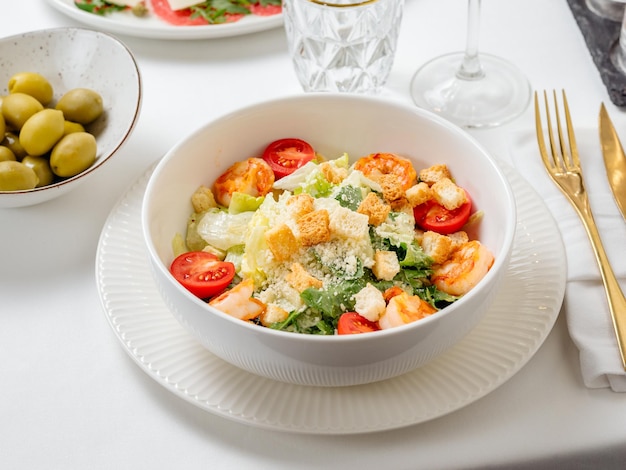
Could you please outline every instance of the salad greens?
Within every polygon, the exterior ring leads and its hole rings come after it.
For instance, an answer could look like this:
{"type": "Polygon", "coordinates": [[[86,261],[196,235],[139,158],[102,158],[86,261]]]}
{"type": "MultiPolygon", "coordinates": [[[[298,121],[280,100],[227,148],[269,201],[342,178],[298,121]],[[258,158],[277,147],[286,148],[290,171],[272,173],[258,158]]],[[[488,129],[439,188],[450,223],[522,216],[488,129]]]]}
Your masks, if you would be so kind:
{"type": "Polygon", "coordinates": [[[75,1],[74,4],[80,9],[89,13],[96,14],[102,16],[106,15],[113,12],[124,11],[127,7],[109,2],[105,0],[85,0],[83,1],[75,1]]]}
{"type": "Polygon", "coordinates": [[[289,263],[278,263],[269,252],[265,236],[266,231],[281,224],[296,223],[290,219],[289,201],[299,194],[306,193],[315,198],[315,207],[327,209],[331,217],[365,217],[355,212],[369,192],[382,192],[380,186],[359,172],[350,170],[348,156],[344,155],[324,163],[336,169],[343,169],[347,176],[339,183],[333,183],[326,179],[319,163],[310,162],[287,176],[275,182],[274,188],[285,190],[277,199],[270,197],[260,198],[241,197],[236,210],[211,209],[203,214],[195,214],[193,220],[188,226],[188,239],[201,239],[226,253],[226,259],[233,262],[239,278],[252,278],[258,287],[255,296],[267,304],[273,303],[289,313],[287,318],[272,324],[270,328],[300,333],[324,335],[334,334],[340,316],[345,312],[354,311],[356,294],[370,284],[382,292],[392,287],[399,288],[411,295],[417,295],[438,310],[459,299],[439,290],[429,282],[433,261],[415,240],[415,219],[410,211],[392,211],[384,222],[377,226],[367,225],[362,234],[357,231],[344,237],[336,237],[327,242],[302,248],[289,263]],[[285,281],[291,261],[301,263],[315,278],[324,280],[322,288],[308,287],[299,293],[285,281]],[[373,274],[374,255],[377,250],[395,253],[401,270],[390,280],[381,280],[373,274]]]}

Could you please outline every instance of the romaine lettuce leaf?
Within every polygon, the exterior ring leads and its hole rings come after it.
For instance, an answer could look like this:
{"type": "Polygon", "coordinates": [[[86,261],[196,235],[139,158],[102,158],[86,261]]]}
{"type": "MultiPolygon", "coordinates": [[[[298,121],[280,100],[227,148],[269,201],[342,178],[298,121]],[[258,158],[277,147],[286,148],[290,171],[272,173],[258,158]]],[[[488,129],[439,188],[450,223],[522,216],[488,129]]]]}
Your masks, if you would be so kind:
{"type": "Polygon", "coordinates": [[[265,198],[263,196],[255,197],[245,193],[237,192],[232,192],[230,203],[228,209],[229,213],[233,214],[237,214],[242,212],[251,211],[255,211],[261,205],[265,198]]]}
{"type": "Polygon", "coordinates": [[[209,244],[221,250],[227,250],[233,246],[245,243],[245,238],[248,224],[255,213],[253,212],[244,212],[237,214],[231,214],[223,210],[217,209],[211,209],[204,214],[197,225],[197,232],[200,237],[209,244]]]}
{"type": "MultiPolygon", "coordinates": [[[[323,197],[328,196],[335,185],[328,181],[324,176],[320,169],[319,165],[311,161],[290,174],[276,181],[273,186],[275,188],[290,191],[296,195],[303,192],[309,194],[314,197],[323,197]]],[[[337,168],[348,168],[349,162],[348,155],[344,154],[335,160],[329,160],[327,163],[337,168]]]]}

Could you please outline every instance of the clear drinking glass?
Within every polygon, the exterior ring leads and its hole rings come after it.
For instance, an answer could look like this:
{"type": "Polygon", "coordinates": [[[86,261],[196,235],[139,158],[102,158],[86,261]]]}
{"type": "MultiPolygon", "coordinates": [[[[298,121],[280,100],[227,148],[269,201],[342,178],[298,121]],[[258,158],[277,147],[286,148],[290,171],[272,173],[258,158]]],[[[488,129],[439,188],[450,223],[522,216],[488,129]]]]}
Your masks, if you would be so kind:
{"type": "Polygon", "coordinates": [[[297,77],[304,91],[351,92],[377,94],[386,82],[393,64],[402,15],[404,0],[333,0],[326,2],[319,0],[283,0],[284,21],[289,50],[297,77]]]}
{"type": "Polygon", "coordinates": [[[421,107],[435,112],[462,127],[471,128],[485,128],[494,127],[505,123],[520,115],[530,103],[531,90],[527,79],[517,67],[502,58],[486,54],[479,54],[478,41],[481,0],[468,0],[468,24],[466,48],[464,52],[448,54],[434,59],[424,65],[416,72],[411,83],[411,94],[415,103],[421,107]]]}

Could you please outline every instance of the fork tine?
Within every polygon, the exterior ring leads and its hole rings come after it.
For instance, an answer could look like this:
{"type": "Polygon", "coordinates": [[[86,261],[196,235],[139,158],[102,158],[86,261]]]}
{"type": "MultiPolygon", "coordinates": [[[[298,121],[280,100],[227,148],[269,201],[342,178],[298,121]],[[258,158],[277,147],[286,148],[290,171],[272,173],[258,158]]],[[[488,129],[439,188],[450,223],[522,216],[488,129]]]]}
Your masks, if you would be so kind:
{"type": "Polygon", "coordinates": [[[573,166],[572,168],[580,168],[580,162],[577,147],[576,141],[569,108],[566,95],[564,90],[562,90],[562,95],[563,99],[565,116],[566,120],[567,130],[571,155],[571,162],[573,166]]]}
{"type": "Polygon", "coordinates": [[[548,102],[548,94],[544,91],[544,97],[546,104],[546,113],[548,116],[548,132],[550,140],[550,148],[552,151],[552,158],[556,167],[560,171],[564,171],[569,165],[569,153],[567,149],[567,142],[564,137],[563,131],[563,127],[561,124],[561,111],[559,108],[559,103],[556,96],[556,91],[552,90],[552,98],[554,102],[554,114],[556,122],[556,137],[558,137],[558,147],[549,115],[550,117],[550,106],[548,102]]]}
{"type": "MultiPolygon", "coordinates": [[[[543,124],[541,118],[541,112],[538,94],[536,90],[534,95],[536,130],[537,139],[540,150],[540,154],[544,164],[548,168],[554,167],[554,163],[549,160],[548,156],[548,152],[544,138],[543,124]]],[[[546,118],[548,122],[548,127],[550,130],[550,121],[547,106],[545,106],[547,117],[546,118]]],[[[551,149],[552,147],[552,138],[550,138],[551,149]]],[[[549,136],[551,137],[552,133],[549,129],[549,136]]],[[[544,100],[546,95],[544,90],[544,100]]],[[[547,105],[547,99],[545,104],[547,105]]]]}
{"type": "Polygon", "coordinates": [[[557,131],[560,146],[556,145],[555,134],[550,113],[550,106],[547,93],[544,89],[543,98],[550,152],[548,152],[543,136],[544,134],[541,119],[541,114],[539,102],[536,92],[535,93],[536,130],[541,154],[544,164],[549,169],[563,171],[564,167],[563,159],[561,155],[563,150],[563,140],[562,136],[558,110],[558,106],[555,95],[555,101],[557,125],[557,131]],[[552,156],[549,159],[548,155],[552,156]]]}
{"type": "Polygon", "coordinates": [[[553,90],[554,113],[556,118],[557,132],[558,139],[560,152],[555,152],[553,149],[553,156],[557,162],[557,166],[561,169],[568,169],[570,160],[569,153],[567,143],[564,138],[563,129],[560,116],[561,114],[558,103],[557,94],[555,90],[553,90]],[[563,166],[562,168],[561,163],[563,166]]]}

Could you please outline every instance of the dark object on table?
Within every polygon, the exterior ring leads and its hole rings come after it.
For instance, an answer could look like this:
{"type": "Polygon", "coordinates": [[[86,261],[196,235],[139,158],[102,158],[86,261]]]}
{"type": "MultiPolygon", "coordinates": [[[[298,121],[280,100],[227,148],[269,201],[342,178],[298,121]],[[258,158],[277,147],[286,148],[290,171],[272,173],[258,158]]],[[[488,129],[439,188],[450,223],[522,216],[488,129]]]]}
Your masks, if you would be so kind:
{"type": "Polygon", "coordinates": [[[611,50],[618,45],[621,23],[609,20],[596,15],[587,8],[584,0],[567,0],[570,8],[582,33],[593,60],[600,73],[602,80],[606,87],[611,101],[617,106],[626,107],[626,75],[615,66],[611,59],[611,50]]]}

